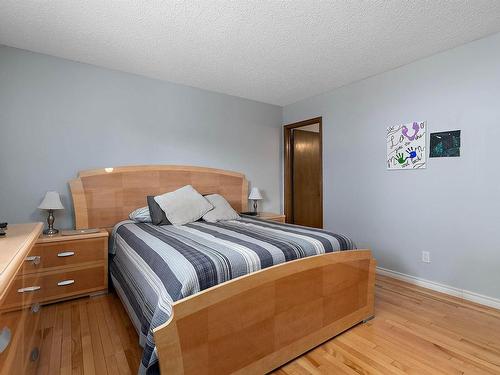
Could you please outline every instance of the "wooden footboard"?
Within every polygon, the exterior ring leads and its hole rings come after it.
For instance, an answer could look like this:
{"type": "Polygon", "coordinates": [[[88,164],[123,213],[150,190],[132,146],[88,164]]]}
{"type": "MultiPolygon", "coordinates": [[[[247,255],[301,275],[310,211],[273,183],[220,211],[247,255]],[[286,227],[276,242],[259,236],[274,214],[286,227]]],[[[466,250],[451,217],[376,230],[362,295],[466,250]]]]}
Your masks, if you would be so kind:
{"type": "Polygon", "coordinates": [[[263,374],[276,368],[360,322],[374,315],[374,298],[375,262],[369,250],[355,250],[314,256],[282,264],[235,279],[174,303],[171,319],[163,325],[154,330],[154,334],[162,373],[166,375],[177,374],[263,374]]]}

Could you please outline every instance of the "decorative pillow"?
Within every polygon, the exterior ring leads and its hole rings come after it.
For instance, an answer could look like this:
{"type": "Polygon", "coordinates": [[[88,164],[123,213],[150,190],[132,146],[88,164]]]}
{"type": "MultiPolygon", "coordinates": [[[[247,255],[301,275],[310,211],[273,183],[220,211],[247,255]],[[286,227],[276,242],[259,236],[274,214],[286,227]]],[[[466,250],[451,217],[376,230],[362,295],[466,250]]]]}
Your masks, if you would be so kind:
{"type": "Polygon", "coordinates": [[[182,225],[196,221],[213,208],[212,204],[199,193],[190,185],[187,185],[177,190],[154,197],[154,199],[165,213],[168,220],[175,225],[182,225]]]}
{"type": "Polygon", "coordinates": [[[152,223],[155,225],[170,225],[171,223],[167,218],[164,211],[162,210],[156,201],[155,202],[154,196],[147,196],[147,201],[150,214],[152,223]]]}
{"type": "Polygon", "coordinates": [[[235,220],[241,218],[238,214],[231,206],[224,197],[218,194],[205,195],[205,197],[214,207],[214,208],[201,217],[206,221],[209,222],[215,222],[225,220],[235,220]]]}
{"type": "Polygon", "coordinates": [[[150,207],[146,206],[142,207],[135,210],[129,214],[129,219],[138,222],[144,223],[148,223],[152,222],[150,214],[149,208],[150,207]]]}

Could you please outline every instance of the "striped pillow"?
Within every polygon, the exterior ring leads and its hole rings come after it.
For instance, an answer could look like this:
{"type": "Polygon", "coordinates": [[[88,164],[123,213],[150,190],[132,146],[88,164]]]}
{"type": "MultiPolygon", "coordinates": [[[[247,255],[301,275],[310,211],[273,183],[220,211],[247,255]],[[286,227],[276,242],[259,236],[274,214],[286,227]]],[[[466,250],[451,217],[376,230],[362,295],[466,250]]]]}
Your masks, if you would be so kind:
{"type": "Polygon", "coordinates": [[[146,206],[142,207],[135,210],[129,214],[129,219],[138,222],[144,223],[148,223],[152,222],[150,214],[149,208],[150,207],[146,206]]]}

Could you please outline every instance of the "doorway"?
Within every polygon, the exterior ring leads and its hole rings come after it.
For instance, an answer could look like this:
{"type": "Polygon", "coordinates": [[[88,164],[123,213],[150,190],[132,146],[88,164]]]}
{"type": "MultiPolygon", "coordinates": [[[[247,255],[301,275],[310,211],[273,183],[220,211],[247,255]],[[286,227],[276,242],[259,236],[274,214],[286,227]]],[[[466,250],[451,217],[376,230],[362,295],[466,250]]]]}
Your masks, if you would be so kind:
{"type": "Polygon", "coordinates": [[[284,206],[287,223],[319,228],[323,228],[322,169],[322,118],[319,117],[284,126],[284,206]]]}

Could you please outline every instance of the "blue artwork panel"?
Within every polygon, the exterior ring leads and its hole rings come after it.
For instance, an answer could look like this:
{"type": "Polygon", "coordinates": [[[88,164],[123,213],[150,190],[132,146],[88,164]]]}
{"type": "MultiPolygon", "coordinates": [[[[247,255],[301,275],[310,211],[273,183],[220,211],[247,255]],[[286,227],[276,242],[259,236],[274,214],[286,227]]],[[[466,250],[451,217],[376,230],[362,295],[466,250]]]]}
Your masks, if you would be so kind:
{"type": "Polygon", "coordinates": [[[450,131],[435,133],[430,133],[430,157],[460,157],[461,130],[456,130],[454,131],[450,131]]]}

